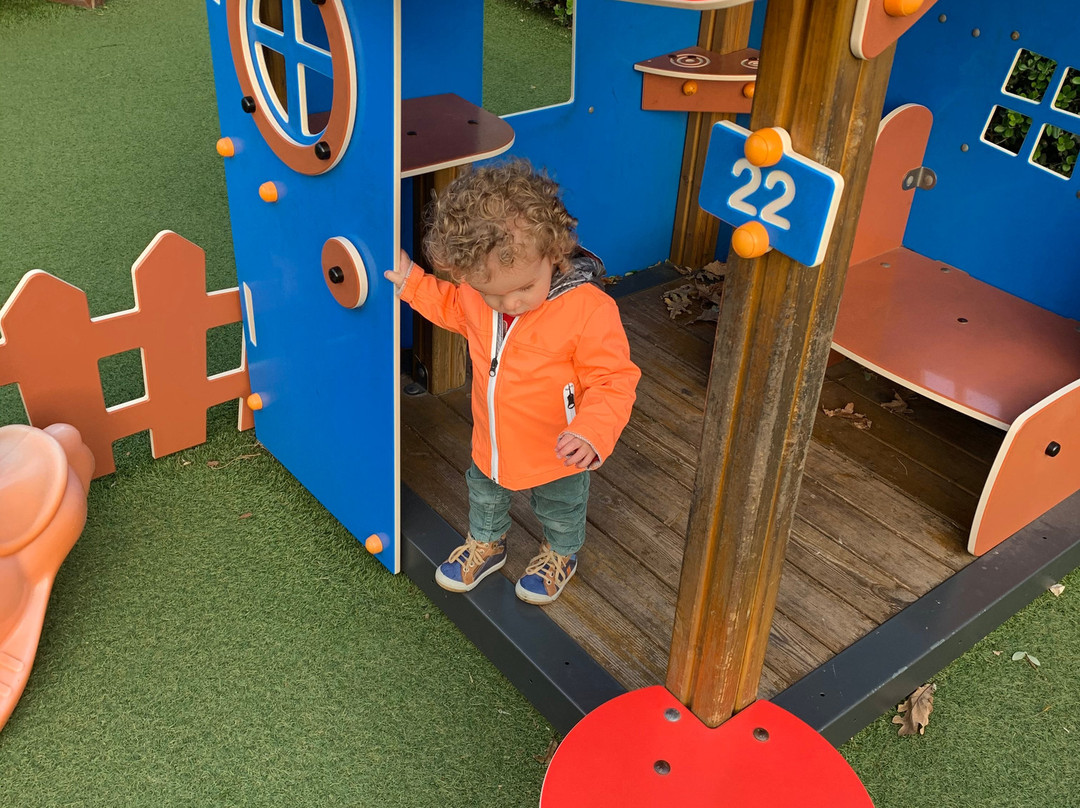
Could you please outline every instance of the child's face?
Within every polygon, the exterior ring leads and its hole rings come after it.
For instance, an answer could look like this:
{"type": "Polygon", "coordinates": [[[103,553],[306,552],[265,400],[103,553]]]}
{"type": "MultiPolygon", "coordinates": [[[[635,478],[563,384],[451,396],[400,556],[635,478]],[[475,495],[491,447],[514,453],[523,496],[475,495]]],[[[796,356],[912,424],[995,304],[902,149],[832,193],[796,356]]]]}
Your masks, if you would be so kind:
{"type": "Polygon", "coordinates": [[[551,258],[540,258],[534,250],[530,250],[509,267],[503,267],[493,253],[487,257],[488,281],[468,282],[484,299],[491,308],[501,313],[516,316],[538,308],[546,299],[551,287],[553,269],[551,258]]]}

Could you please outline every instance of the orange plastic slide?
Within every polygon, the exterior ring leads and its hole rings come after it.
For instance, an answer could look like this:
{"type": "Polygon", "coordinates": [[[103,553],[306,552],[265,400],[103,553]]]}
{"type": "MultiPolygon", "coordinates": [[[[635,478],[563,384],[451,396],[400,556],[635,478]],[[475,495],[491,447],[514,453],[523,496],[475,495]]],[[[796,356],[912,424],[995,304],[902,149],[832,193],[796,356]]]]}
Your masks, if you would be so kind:
{"type": "Polygon", "coordinates": [[[87,492],[94,469],[94,457],[75,428],[66,424],[56,424],[43,429],[21,425],[0,426],[0,730],[6,723],[25,688],[40,638],[46,606],[57,571],[83,530],[87,514],[87,492]]]}

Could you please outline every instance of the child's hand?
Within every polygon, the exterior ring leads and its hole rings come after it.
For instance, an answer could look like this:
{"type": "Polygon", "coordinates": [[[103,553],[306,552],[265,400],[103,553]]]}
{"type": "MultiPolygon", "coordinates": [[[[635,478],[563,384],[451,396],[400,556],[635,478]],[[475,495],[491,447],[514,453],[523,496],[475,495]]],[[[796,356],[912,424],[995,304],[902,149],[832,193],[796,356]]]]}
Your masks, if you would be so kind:
{"type": "Polygon", "coordinates": [[[564,432],[558,437],[555,451],[557,456],[564,461],[565,466],[573,465],[582,469],[587,469],[597,460],[598,456],[592,446],[586,441],[570,433],[564,432]]]}
{"type": "Polygon", "coordinates": [[[404,282],[410,268],[412,267],[413,263],[405,250],[400,251],[398,266],[396,270],[388,270],[384,272],[384,277],[400,287],[404,282]]]}

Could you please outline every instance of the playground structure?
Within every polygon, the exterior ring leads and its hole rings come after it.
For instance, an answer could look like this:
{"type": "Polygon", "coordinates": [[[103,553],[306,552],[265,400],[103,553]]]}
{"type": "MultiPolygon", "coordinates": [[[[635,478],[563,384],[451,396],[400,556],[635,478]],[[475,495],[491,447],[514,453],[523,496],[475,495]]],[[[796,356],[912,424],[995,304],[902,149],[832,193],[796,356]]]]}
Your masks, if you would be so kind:
{"type": "MultiPolygon", "coordinates": [[[[438,4],[284,4],[279,22],[269,23],[274,5],[209,0],[208,7],[239,275],[252,387],[260,407],[255,417],[260,439],[359,539],[382,534],[374,552],[382,563],[429,581],[425,553],[445,554],[449,531],[411,491],[401,493],[385,472],[410,454],[407,441],[424,430],[415,405],[399,398],[399,311],[380,272],[412,236],[406,178],[486,157],[509,145],[505,129],[480,110],[477,29],[478,3],[453,8],[454,21],[467,33],[436,53],[417,45],[443,24],[438,4]],[[410,140],[423,140],[429,124],[406,124],[408,106],[420,112],[413,120],[442,122],[437,100],[451,101],[450,121],[488,136],[443,155],[408,158],[410,140]],[[278,88],[270,50],[305,66],[278,88]],[[240,12],[268,15],[240,23],[240,12]]],[[[852,52],[854,20],[871,18],[867,4],[770,0],[765,13],[750,131],[777,126],[789,134],[791,150],[843,176],[844,187],[820,266],[813,269],[779,251],[729,262],[728,285],[703,421],[689,529],[676,608],[654,619],[674,639],[667,663],[667,687],[711,727],[747,706],[759,693],[771,627],[789,642],[795,631],[772,620],[813,418],[837,310],[837,347],[912,387],[920,381],[844,338],[845,317],[867,311],[839,298],[848,264],[870,266],[903,247],[947,262],[950,280],[994,264],[972,256],[993,210],[965,210],[964,238],[939,255],[941,210],[921,211],[946,197],[1049,183],[1063,221],[1076,183],[1030,163],[1031,143],[1012,156],[978,139],[993,105],[983,107],[973,135],[969,116],[953,123],[944,114],[955,102],[931,98],[918,53],[939,36],[956,52],[994,44],[991,63],[942,86],[967,85],[999,74],[1003,88],[1016,49],[1025,48],[1057,58],[1061,76],[1075,60],[1047,21],[1013,21],[1005,10],[943,0],[902,38],[889,91],[889,46],[861,61],[852,52]],[[934,114],[925,161],[905,159],[875,188],[890,122],[881,129],[874,167],[868,159],[881,110],[921,102],[934,114]],[[963,155],[1011,162],[974,168],[957,183],[958,127],[965,127],[963,155]],[[891,238],[868,241],[868,224],[890,221],[891,238]],[[701,610],[707,602],[724,614],[714,625],[701,610]],[[919,171],[923,162],[936,173],[934,189],[919,171]]],[[[705,181],[700,133],[718,112],[642,109],[640,62],[694,42],[704,50],[740,51],[750,43],[752,5],[670,0],[663,9],[609,0],[581,1],[576,22],[577,52],[574,98],[566,105],[508,117],[515,153],[546,166],[567,189],[567,206],[581,217],[581,236],[618,274],[665,257],[670,250],[712,252],[710,228],[687,201],[705,181]],[[634,154],[649,154],[634,173],[624,163],[634,154]],[[627,31],[609,43],[603,31],[627,31]]],[[[545,683],[533,684],[534,668],[483,638],[477,640],[561,728],[634,680],[576,657],[571,674],[540,669],[545,683]]],[[[1070,442],[1059,419],[1031,445],[1051,463],[1049,479],[1067,481],[1070,442]]],[[[1043,244],[1041,268],[1068,265],[1076,236],[1063,224],[1043,244]]],[[[1000,426],[1026,424],[1025,409],[1043,400],[1064,401],[1070,381],[1052,377],[1000,426]]],[[[825,731],[851,706],[829,703],[833,717],[819,722],[791,690],[776,701],[825,731]]],[[[1024,581],[1077,564],[1070,540],[1024,581]]],[[[1069,294],[1047,281],[1040,306],[1068,316],[1069,294]]],[[[873,705],[892,702],[920,667],[912,663],[873,705]]],[[[1068,482],[1017,526],[1022,529],[1076,489],[1068,482]]],[[[543,615],[519,615],[531,637],[551,637],[543,615]]],[[[1035,557],[1021,535],[1002,545],[1002,551],[1035,557]]],[[[470,600],[433,597],[449,611],[469,612],[470,600]]],[[[834,741],[857,729],[858,716],[826,734],[834,741]]],[[[1053,92],[1042,104],[1047,120],[1069,120],[1050,108],[1053,92]]],[[[775,694],[793,682],[774,675],[769,687],[775,694]]],[[[970,573],[953,553],[943,566],[970,573]]],[[[986,89],[979,98],[1001,95],[996,78],[986,89]]],[[[562,664],[561,649],[535,648],[562,664]]],[[[1069,345],[1066,328],[1048,342],[1069,345]]],[[[641,664],[640,677],[656,676],[650,664],[641,664]]],[[[1008,285],[992,277],[979,282],[996,288],[1008,285]]],[[[475,604],[498,593],[477,592],[475,604]]],[[[575,617],[551,609],[566,624],[575,617]]]]}

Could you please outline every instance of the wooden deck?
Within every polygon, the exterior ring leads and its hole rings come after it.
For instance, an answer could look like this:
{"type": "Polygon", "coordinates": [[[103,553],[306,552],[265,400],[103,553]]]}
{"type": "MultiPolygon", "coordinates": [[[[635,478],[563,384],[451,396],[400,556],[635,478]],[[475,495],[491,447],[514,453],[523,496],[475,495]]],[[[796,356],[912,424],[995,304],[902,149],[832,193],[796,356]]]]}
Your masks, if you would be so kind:
{"type": "MultiPolygon", "coordinates": [[[[963,550],[977,498],[1004,433],[903,390],[846,360],[830,369],[825,382],[788,552],[759,694],[772,696],[860,638],[974,559],[963,550]],[[871,421],[870,429],[857,428],[860,419],[824,413],[848,405],[871,421]],[[898,391],[912,412],[898,412],[880,406],[891,401],[898,391]]],[[[559,600],[544,610],[628,690],[664,682],[712,345],[713,325],[702,323],[677,324],[669,318],[658,287],[626,296],[619,301],[634,358],[643,371],[634,413],[616,451],[593,477],[586,542],[578,574],[559,600]]],[[[470,406],[467,387],[442,395],[402,396],[402,480],[463,535],[466,531],[468,503],[463,474],[470,461],[470,406]]],[[[506,575],[515,580],[537,549],[542,535],[524,493],[514,498],[506,575]]]]}

